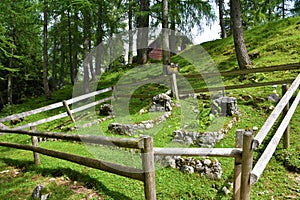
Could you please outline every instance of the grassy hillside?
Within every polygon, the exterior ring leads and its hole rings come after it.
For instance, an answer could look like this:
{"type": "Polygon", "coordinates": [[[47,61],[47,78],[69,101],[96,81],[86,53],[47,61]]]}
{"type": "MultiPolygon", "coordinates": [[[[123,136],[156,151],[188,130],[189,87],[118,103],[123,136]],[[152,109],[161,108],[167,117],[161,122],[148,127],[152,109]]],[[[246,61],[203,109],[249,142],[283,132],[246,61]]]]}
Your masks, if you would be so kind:
{"type": "MultiPolygon", "coordinates": [[[[51,199],[85,199],[88,194],[93,200],[99,196],[104,199],[143,199],[143,190],[142,183],[114,175],[45,156],[41,156],[41,165],[35,166],[32,161],[32,152],[0,147],[0,199],[31,199],[31,194],[37,183],[46,186],[45,193],[51,192],[51,199]]],[[[254,67],[300,62],[300,17],[296,18],[291,18],[257,27],[245,32],[245,38],[249,52],[253,59],[254,67]]],[[[284,150],[281,144],[258,183],[252,187],[251,199],[300,199],[300,166],[299,159],[300,145],[299,132],[300,107],[299,106],[291,123],[291,146],[290,150],[284,150]]],[[[183,174],[179,170],[158,168],[156,172],[157,194],[158,199],[231,199],[232,191],[228,196],[221,190],[225,186],[229,188],[233,180],[233,159],[223,158],[218,158],[222,164],[223,170],[222,180],[217,181],[208,179],[196,174],[183,174]]],[[[208,71],[216,69],[221,71],[237,69],[232,37],[222,40],[218,40],[191,47],[177,56],[173,56],[172,60],[180,65],[182,73],[192,74],[201,71],[208,71]]],[[[281,95],[281,87],[261,87],[259,88],[227,91],[227,95],[236,97],[242,114],[240,122],[233,127],[226,136],[216,147],[233,147],[235,142],[235,130],[242,128],[261,127],[271,111],[269,107],[276,104],[265,101],[257,101],[265,98],[275,90],[281,95]]],[[[0,112],[0,117],[29,110],[72,97],[72,87],[67,87],[53,93],[53,100],[48,100],[43,97],[28,99],[24,99],[23,104],[8,106],[0,112]]],[[[172,132],[180,127],[181,119],[181,108],[175,108],[171,117],[160,127],[160,131],[154,137],[154,146],[159,147],[168,146],[172,137],[172,132]]],[[[265,81],[296,77],[300,70],[277,72],[265,74],[261,73],[245,77],[227,77],[223,80],[224,84],[232,85],[242,82],[265,81]]],[[[38,145],[45,148],[58,150],[91,157],[95,156],[83,144],[67,142],[42,142],[38,145]]],[[[104,74],[99,82],[98,87],[104,88],[115,84],[131,67],[125,68],[115,68],[112,72],[104,74]]],[[[132,99],[130,110],[134,121],[146,120],[147,116],[144,118],[136,113],[141,109],[149,106],[150,99],[132,99]]],[[[39,126],[38,131],[59,131],[62,123],[72,126],[68,118],[39,126]]],[[[137,90],[134,94],[153,94],[165,91],[165,87],[150,84],[137,90]]],[[[25,136],[6,135],[0,136],[0,140],[25,144],[31,144],[30,138],[25,136]]],[[[101,127],[103,134],[113,136],[107,130],[107,125],[115,120],[111,119],[93,127],[81,131],[76,133],[95,133],[101,127]]],[[[102,153],[104,157],[110,157],[112,150],[99,148],[97,153],[102,153]]],[[[45,118],[49,113],[39,114],[28,120],[35,120],[45,118]]],[[[131,70],[133,80],[137,81],[150,76],[144,72],[141,77],[135,77],[131,70]]],[[[199,80],[190,80],[190,84],[199,88],[199,80]]],[[[199,102],[199,109],[204,107],[210,102],[199,102]]],[[[112,158],[115,162],[122,159],[123,154],[119,157],[112,158]]],[[[257,151],[254,158],[257,158],[261,151],[257,151]]]]}

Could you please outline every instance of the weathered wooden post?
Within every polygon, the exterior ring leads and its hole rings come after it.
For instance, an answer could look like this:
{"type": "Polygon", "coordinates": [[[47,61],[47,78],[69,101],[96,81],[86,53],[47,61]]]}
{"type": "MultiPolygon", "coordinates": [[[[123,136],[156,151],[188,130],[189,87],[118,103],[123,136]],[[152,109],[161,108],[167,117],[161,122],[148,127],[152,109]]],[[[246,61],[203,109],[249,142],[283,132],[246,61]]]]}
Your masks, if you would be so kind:
{"type": "Polygon", "coordinates": [[[169,65],[168,69],[168,73],[171,74],[171,84],[172,90],[176,98],[176,100],[179,100],[179,96],[177,84],[177,80],[176,75],[179,71],[179,66],[177,64],[171,63],[171,65],[169,65]]]}
{"type": "Polygon", "coordinates": [[[66,102],[64,99],[63,104],[66,109],[67,113],[69,116],[72,122],[75,123],[75,120],[71,111],[69,107],[67,102],[66,102]]]}
{"type": "MultiPolygon", "coordinates": [[[[242,162],[242,157],[235,157],[234,168],[234,200],[240,200],[240,196],[241,180],[242,162]]],[[[242,129],[238,129],[236,132],[236,142],[235,147],[238,148],[242,148],[243,146],[243,138],[244,130],[242,129]]]]}
{"type": "MultiPolygon", "coordinates": [[[[39,153],[33,152],[34,158],[34,162],[37,166],[38,165],[40,164],[40,160],[39,153]]],[[[32,146],[37,147],[38,147],[38,140],[37,136],[32,136],[31,138],[32,142],[32,146]]],[[[35,131],[34,132],[36,131],[36,126],[32,126],[31,128],[30,126],[31,131],[35,131]]]]}
{"type": "Polygon", "coordinates": [[[242,161],[242,167],[241,182],[240,199],[243,200],[250,200],[250,192],[251,188],[250,179],[250,174],[252,169],[253,161],[253,153],[252,144],[254,137],[253,131],[245,131],[243,135],[243,142],[242,161]]]}
{"type": "MultiPolygon", "coordinates": [[[[283,142],[284,140],[284,147],[285,149],[289,148],[290,144],[290,126],[288,125],[284,133],[284,134],[283,138],[284,136],[283,142]]],[[[288,101],[282,113],[283,117],[287,114],[288,111],[290,106],[289,101],[288,101]]],[[[282,87],[282,96],[284,96],[284,95],[287,91],[288,90],[288,86],[287,84],[283,84],[282,87]]]]}
{"type": "Polygon", "coordinates": [[[145,199],[148,200],[156,200],[156,193],[155,176],[154,157],[153,145],[153,141],[152,137],[148,136],[144,136],[146,137],[143,137],[144,144],[144,148],[142,150],[142,161],[144,177],[144,187],[145,199]]]}
{"type": "Polygon", "coordinates": [[[114,100],[117,100],[118,96],[117,98],[117,87],[116,86],[112,86],[112,89],[114,100]]]}

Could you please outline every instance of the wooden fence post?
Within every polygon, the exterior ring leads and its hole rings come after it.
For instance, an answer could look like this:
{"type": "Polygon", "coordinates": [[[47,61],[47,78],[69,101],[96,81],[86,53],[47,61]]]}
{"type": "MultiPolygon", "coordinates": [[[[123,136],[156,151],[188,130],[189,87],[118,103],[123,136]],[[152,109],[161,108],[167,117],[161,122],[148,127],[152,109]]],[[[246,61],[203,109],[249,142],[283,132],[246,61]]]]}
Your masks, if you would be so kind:
{"type": "Polygon", "coordinates": [[[178,99],[179,101],[179,97],[177,84],[176,73],[172,73],[172,83],[174,91],[173,91],[175,95],[177,101],[178,99]]]}
{"type": "Polygon", "coordinates": [[[250,200],[250,192],[251,188],[250,179],[250,174],[252,169],[253,161],[253,153],[252,144],[254,137],[254,135],[252,131],[245,131],[243,135],[243,142],[242,161],[242,165],[241,184],[241,191],[240,196],[241,200],[250,200]]]}
{"type": "Polygon", "coordinates": [[[114,99],[115,100],[117,100],[118,96],[117,98],[117,87],[116,86],[112,86],[112,91],[114,99]]]}
{"type": "MultiPolygon", "coordinates": [[[[240,196],[241,180],[242,162],[242,157],[235,157],[234,168],[234,200],[240,200],[240,196]]],[[[242,129],[238,129],[236,132],[236,142],[235,147],[238,148],[242,148],[243,146],[243,138],[244,130],[242,129]]]]}
{"type": "MultiPolygon", "coordinates": [[[[285,149],[289,148],[290,144],[290,126],[288,125],[284,133],[284,147],[285,149]]],[[[284,117],[287,113],[289,109],[290,105],[288,101],[282,113],[283,117],[282,115],[283,119],[284,117]]],[[[282,96],[284,96],[284,95],[287,91],[288,90],[288,86],[287,84],[283,84],[282,87],[282,96]]]]}
{"type": "Polygon", "coordinates": [[[153,141],[152,137],[148,136],[144,136],[146,137],[143,137],[144,144],[144,148],[142,150],[142,161],[144,177],[144,187],[145,199],[148,200],[156,200],[156,193],[155,176],[154,157],[153,145],[153,141]]]}
{"type": "Polygon", "coordinates": [[[64,99],[63,104],[66,109],[67,113],[74,124],[75,122],[75,120],[69,107],[67,102],[66,102],[64,99]]]}
{"type": "MultiPolygon", "coordinates": [[[[40,163],[40,158],[39,153],[33,152],[34,158],[34,163],[37,165],[41,164],[40,163]]],[[[37,136],[32,136],[31,138],[32,142],[32,146],[37,147],[38,147],[38,140],[37,136]]],[[[31,130],[35,132],[36,130],[36,126],[34,126],[30,127],[31,130]]]]}

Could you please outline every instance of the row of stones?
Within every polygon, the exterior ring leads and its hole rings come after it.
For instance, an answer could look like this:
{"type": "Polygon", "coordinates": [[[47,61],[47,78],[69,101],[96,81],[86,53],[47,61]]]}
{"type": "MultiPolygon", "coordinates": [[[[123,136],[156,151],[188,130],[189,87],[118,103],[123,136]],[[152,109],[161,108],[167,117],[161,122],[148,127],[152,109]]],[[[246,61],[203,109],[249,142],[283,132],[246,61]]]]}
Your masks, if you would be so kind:
{"type": "Polygon", "coordinates": [[[163,115],[154,120],[150,120],[144,121],[134,124],[126,124],[116,123],[112,123],[108,125],[108,130],[113,133],[121,135],[125,135],[132,136],[135,134],[136,130],[144,130],[152,128],[156,125],[157,125],[169,118],[171,114],[171,112],[165,112],[163,115]]]}
{"type": "Polygon", "coordinates": [[[219,180],[221,179],[222,175],[222,167],[220,162],[216,159],[212,160],[208,159],[205,159],[201,160],[193,158],[194,157],[183,158],[180,156],[156,156],[155,159],[156,161],[165,167],[177,168],[178,169],[187,174],[197,173],[210,179],[219,180]]]}
{"type": "Polygon", "coordinates": [[[212,147],[223,138],[238,120],[241,112],[237,112],[233,117],[228,124],[226,124],[225,128],[221,128],[219,131],[213,132],[203,132],[205,133],[197,132],[190,132],[186,130],[180,129],[173,132],[173,140],[171,141],[175,142],[188,145],[193,145],[201,147],[212,147]]]}

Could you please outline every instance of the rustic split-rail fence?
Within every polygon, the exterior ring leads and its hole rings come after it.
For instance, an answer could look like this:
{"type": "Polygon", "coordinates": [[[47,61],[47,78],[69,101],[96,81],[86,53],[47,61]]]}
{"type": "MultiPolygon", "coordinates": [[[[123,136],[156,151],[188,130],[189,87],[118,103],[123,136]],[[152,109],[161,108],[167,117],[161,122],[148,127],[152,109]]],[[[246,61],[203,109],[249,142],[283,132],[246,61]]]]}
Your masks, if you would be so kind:
{"type": "MultiPolygon", "coordinates": [[[[107,137],[103,136],[56,133],[37,132],[34,128],[38,125],[68,116],[74,121],[73,114],[115,98],[115,96],[99,100],[71,110],[68,105],[102,93],[112,91],[113,87],[101,90],[85,95],[30,111],[17,114],[6,117],[0,119],[0,123],[14,119],[27,116],[63,106],[66,108],[66,112],[41,120],[17,127],[1,129],[0,133],[19,134],[24,134],[32,137],[32,145],[27,145],[4,142],[0,142],[0,146],[8,147],[26,150],[34,152],[34,160],[36,164],[40,163],[39,158],[39,154],[46,155],[76,163],[144,182],[144,187],[145,199],[150,200],[155,200],[156,198],[154,155],[170,155],[193,156],[209,156],[234,158],[234,187],[233,198],[236,200],[249,200],[250,196],[251,186],[258,181],[276,149],[276,147],[283,136],[284,147],[288,148],[290,144],[289,140],[289,123],[299,103],[300,97],[299,91],[291,106],[290,103],[300,84],[300,73],[295,80],[286,80],[242,85],[226,86],[222,88],[226,90],[282,84],[282,97],[260,130],[243,130],[241,129],[236,131],[236,143],[234,148],[154,148],[153,145],[152,137],[146,136],[136,139],[107,137]],[[111,145],[119,147],[131,148],[140,150],[141,154],[142,169],[133,168],[100,160],[38,147],[37,137],[56,138],[61,140],[78,141],[102,145],[111,145]],[[260,146],[277,120],[282,118],[281,123],[277,129],[271,140],[258,160],[253,167],[253,154],[260,146]],[[23,130],[31,126],[31,131],[23,130]],[[288,83],[293,83],[288,87],[288,83]],[[254,137],[255,131],[257,133],[254,137]]],[[[300,68],[300,63],[294,64],[277,66],[227,72],[221,72],[222,76],[242,75],[252,73],[277,71],[288,70],[296,70],[300,68]]],[[[203,88],[195,91],[198,92],[205,92],[215,90],[220,90],[220,88],[203,88]]],[[[131,98],[147,98],[148,96],[135,95],[131,98]]],[[[205,77],[212,77],[216,75],[215,73],[207,73],[205,77]]],[[[198,78],[200,75],[187,75],[186,77],[198,78]]],[[[173,75],[172,81],[176,80],[173,75]]],[[[177,98],[181,97],[179,92],[177,98]]]]}

